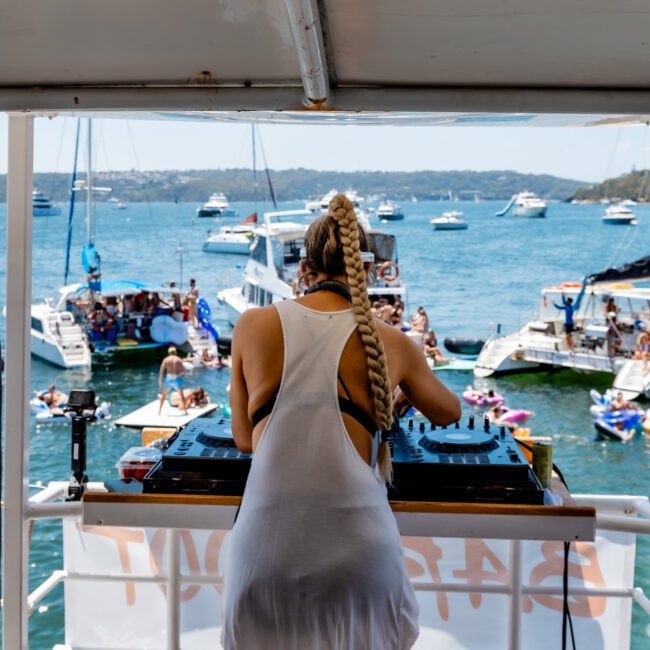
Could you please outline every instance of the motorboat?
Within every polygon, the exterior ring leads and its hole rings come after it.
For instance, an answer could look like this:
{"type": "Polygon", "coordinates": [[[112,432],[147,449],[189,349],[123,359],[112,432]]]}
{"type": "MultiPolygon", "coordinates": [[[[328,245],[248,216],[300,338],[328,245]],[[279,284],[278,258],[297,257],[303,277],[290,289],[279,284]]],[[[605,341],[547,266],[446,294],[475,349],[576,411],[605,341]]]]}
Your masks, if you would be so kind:
{"type": "Polygon", "coordinates": [[[54,204],[48,196],[34,188],[32,195],[33,216],[36,217],[59,216],[61,212],[60,208],[54,204]]]}
{"type": "MultiPolygon", "coordinates": [[[[189,351],[214,345],[214,336],[210,334],[211,324],[199,318],[200,327],[195,328],[184,322],[180,313],[173,314],[173,295],[179,293],[180,289],[130,280],[106,280],[102,278],[100,256],[95,247],[93,232],[94,212],[92,195],[95,191],[107,189],[94,187],[92,168],[88,167],[86,181],[75,181],[72,192],[86,191],[86,238],[82,253],[82,260],[87,281],[63,285],[57,298],[51,298],[31,305],[31,355],[65,369],[90,368],[93,364],[112,365],[156,360],[162,356],[168,343],[184,347],[189,351]],[[150,294],[154,300],[148,301],[150,294]]],[[[88,119],[88,160],[92,160],[92,121],[88,119]]],[[[68,228],[66,275],[67,280],[72,229],[68,228]]]]}
{"type": "Polygon", "coordinates": [[[633,399],[641,395],[650,396],[650,370],[645,362],[634,358],[637,340],[640,332],[650,328],[650,289],[637,287],[632,284],[611,282],[591,286],[586,289],[578,308],[574,311],[575,331],[572,335],[572,347],[568,348],[564,328],[564,313],[554,306],[561,305],[563,297],[572,298],[575,305],[582,289],[582,283],[573,282],[542,289],[538,315],[515,333],[504,335],[498,333],[487,340],[477,359],[474,374],[479,377],[487,377],[495,374],[530,371],[551,367],[572,369],[582,372],[601,372],[615,375],[612,388],[623,393],[625,399],[633,399]],[[614,320],[605,313],[605,306],[609,299],[613,299],[619,310],[614,320]]]}
{"type": "Polygon", "coordinates": [[[117,210],[125,210],[127,207],[124,203],[115,197],[110,197],[107,202],[111,204],[112,209],[117,210]]]}
{"type": "Polygon", "coordinates": [[[460,218],[463,214],[462,212],[454,211],[443,212],[441,217],[431,219],[430,223],[434,225],[434,230],[463,230],[468,228],[468,224],[460,218]]]}
{"type": "Polygon", "coordinates": [[[201,207],[197,209],[196,213],[197,217],[204,218],[224,216],[235,216],[236,212],[230,208],[230,205],[225,194],[221,192],[216,192],[211,195],[206,203],[201,207]]]}
{"type": "Polygon", "coordinates": [[[539,218],[545,218],[547,210],[547,203],[532,192],[525,191],[514,195],[506,206],[501,211],[497,213],[497,216],[505,216],[512,208],[513,215],[518,217],[539,218]]]}
{"type": "Polygon", "coordinates": [[[254,225],[242,224],[232,226],[222,226],[217,233],[209,233],[202,247],[203,252],[230,254],[248,255],[253,236],[254,225]]]}
{"type": "Polygon", "coordinates": [[[625,203],[620,203],[613,206],[606,208],[605,212],[601,219],[604,224],[611,225],[636,225],[637,223],[635,214],[629,206],[625,203]]]}
{"type": "Polygon", "coordinates": [[[388,199],[385,199],[378,207],[376,211],[377,218],[381,220],[392,221],[404,219],[404,215],[399,204],[388,199]]]}
{"type": "MultiPolygon", "coordinates": [[[[305,203],[305,210],[306,210],[315,214],[325,214],[328,210],[330,201],[340,192],[334,188],[329,191],[319,198],[310,198],[305,203]]],[[[360,196],[358,192],[352,189],[342,192],[354,205],[357,210],[363,207],[366,201],[365,197],[360,196]]]]}
{"type": "MultiPolygon", "coordinates": [[[[244,271],[242,285],[223,289],[218,294],[218,301],[225,306],[228,320],[233,325],[241,314],[248,309],[266,306],[279,301],[299,296],[298,273],[299,255],[308,226],[303,223],[277,220],[310,214],[306,210],[264,213],[264,224],[253,230],[254,240],[250,248],[250,256],[244,271]]],[[[377,281],[367,289],[372,302],[384,297],[392,305],[398,297],[404,303],[406,299],[406,288],[400,275],[397,260],[397,243],[394,235],[369,229],[367,233],[371,249],[375,255],[375,265],[377,269],[377,281]]]]}

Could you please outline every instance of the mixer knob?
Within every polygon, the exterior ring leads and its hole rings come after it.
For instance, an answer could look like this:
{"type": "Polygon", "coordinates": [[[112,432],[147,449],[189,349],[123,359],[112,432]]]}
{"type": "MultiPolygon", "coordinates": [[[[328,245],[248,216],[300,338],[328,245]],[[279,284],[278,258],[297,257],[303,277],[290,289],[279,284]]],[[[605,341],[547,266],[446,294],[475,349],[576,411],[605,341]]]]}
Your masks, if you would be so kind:
{"type": "Polygon", "coordinates": [[[430,430],[433,431],[436,429],[436,425],[432,422],[430,424],[430,430]]]}
{"type": "Polygon", "coordinates": [[[490,421],[488,417],[486,415],[484,418],[484,431],[487,432],[489,431],[490,427],[490,421]]]}
{"type": "Polygon", "coordinates": [[[424,433],[425,429],[425,424],[424,422],[420,422],[419,427],[419,431],[422,433],[424,433]]]}
{"type": "Polygon", "coordinates": [[[460,424],[459,421],[456,421],[455,424],[455,428],[458,429],[460,428],[460,424]]]}
{"type": "Polygon", "coordinates": [[[505,436],[506,430],[504,426],[501,426],[500,429],[499,434],[500,432],[500,436],[502,439],[506,437],[505,436]]]}
{"type": "Polygon", "coordinates": [[[449,425],[442,425],[442,429],[447,429],[447,426],[449,425]]]}
{"type": "Polygon", "coordinates": [[[409,429],[413,429],[414,427],[414,423],[412,417],[408,422],[408,427],[409,429]]]}

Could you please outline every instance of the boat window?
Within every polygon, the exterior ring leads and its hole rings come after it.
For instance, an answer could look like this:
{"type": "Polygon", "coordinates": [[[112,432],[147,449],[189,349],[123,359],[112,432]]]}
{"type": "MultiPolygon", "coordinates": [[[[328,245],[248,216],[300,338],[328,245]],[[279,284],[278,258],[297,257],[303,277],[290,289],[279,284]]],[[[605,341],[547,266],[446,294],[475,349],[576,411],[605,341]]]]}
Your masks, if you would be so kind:
{"type": "Polygon", "coordinates": [[[31,326],[32,330],[42,333],[43,331],[43,327],[42,323],[39,319],[32,317],[31,320],[31,326]]]}
{"type": "Polygon", "coordinates": [[[393,260],[395,251],[395,237],[396,236],[384,233],[368,233],[370,249],[374,254],[376,263],[380,263],[393,260]]]}
{"type": "Polygon", "coordinates": [[[250,258],[264,265],[268,264],[267,263],[266,242],[266,237],[257,237],[253,243],[250,250],[250,258]]]}

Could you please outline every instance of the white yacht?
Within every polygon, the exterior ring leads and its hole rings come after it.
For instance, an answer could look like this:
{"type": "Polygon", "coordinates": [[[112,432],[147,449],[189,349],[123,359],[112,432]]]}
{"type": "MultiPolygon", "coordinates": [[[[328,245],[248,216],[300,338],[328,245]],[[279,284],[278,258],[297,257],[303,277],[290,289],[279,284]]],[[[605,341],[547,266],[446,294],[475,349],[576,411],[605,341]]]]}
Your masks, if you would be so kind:
{"type": "Polygon", "coordinates": [[[547,203],[532,192],[525,191],[514,195],[504,209],[497,213],[497,216],[504,216],[511,208],[513,211],[513,215],[519,217],[538,218],[542,218],[546,216],[547,208],[547,203]]]}
{"type": "MultiPolygon", "coordinates": [[[[333,188],[321,197],[313,198],[308,199],[305,203],[305,209],[310,212],[317,214],[323,214],[327,212],[329,204],[333,197],[340,193],[338,190],[333,188]]],[[[356,210],[363,208],[366,200],[365,197],[360,196],[357,191],[351,189],[342,193],[355,205],[356,210]]]]}
{"type": "Polygon", "coordinates": [[[253,231],[255,227],[253,224],[240,224],[233,226],[222,226],[217,233],[212,233],[208,232],[208,236],[202,247],[203,252],[248,255],[253,237],[253,231]]]}
{"type": "Polygon", "coordinates": [[[463,213],[458,211],[445,211],[441,217],[431,219],[430,223],[434,225],[434,230],[463,230],[468,228],[468,224],[462,219],[463,213]]]}
{"type": "Polygon", "coordinates": [[[587,288],[574,315],[575,331],[572,335],[572,348],[568,348],[564,328],[564,312],[554,306],[562,306],[563,297],[572,299],[575,305],[582,288],[581,283],[567,283],[560,285],[542,289],[539,311],[535,319],[527,323],[517,332],[503,336],[498,333],[486,342],[477,360],[474,373],[478,378],[500,373],[530,371],[547,367],[562,367],[584,372],[601,372],[615,374],[614,388],[623,392],[628,400],[643,395],[650,397],[650,370],[644,362],[634,359],[637,339],[641,331],[650,328],[650,288],[636,288],[633,284],[613,283],[596,284],[587,288]],[[605,313],[607,301],[612,298],[619,310],[614,320],[605,313]]]}
{"type": "Polygon", "coordinates": [[[388,199],[385,199],[378,207],[376,213],[378,219],[383,220],[389,220],[391,221],[404,219],[404,215],[399,204],[388,199]]]}
{"type": "Polygon", "coordinates": [[[34,188],[32,195],[33,217],[59,216],[61,212],[60,208],[53,203],[48,196],[34,188]]]}
{"type": "Polygon", "coordinates": [[[604,224],[611,225],[636,225],[637,223],[635,214],[625,202],[606,208],[605,212],[601,219],[604,224]]]}
{"type": "MultiPolygon", "coordinates": [[[[234,324],[241,313],[251,308],[266,306],[298,295],[297,276],[300,250],[304,244],[304,237],[308,226],[302,223],[274,221],[279,218],[304,215],[305,211],[287,211],[265,214],[265,224],[253,230],[255,238],[250,250],[250,257],[244,271],[242,285],[222,290],[218,294],[218,300],[225,306],[229,323],[234,324]]],[[[391,305],[397,298],[406,302],[406,288],[400,275],[397,263],[397,248],[395,235],[370,230],[368,234],[378,273],[377,282],[367,290],[372,300],[386,298],[391,305]]]]}
{"type": "Polygon", "coordinates": [[[229,216],[233,216],[237,213],[230,208],[230,205],[225,194],[221,192],[216,192],[211,195],[206,203],[196,211],[197,217],[205,218],[208,217],[229,216]]]}

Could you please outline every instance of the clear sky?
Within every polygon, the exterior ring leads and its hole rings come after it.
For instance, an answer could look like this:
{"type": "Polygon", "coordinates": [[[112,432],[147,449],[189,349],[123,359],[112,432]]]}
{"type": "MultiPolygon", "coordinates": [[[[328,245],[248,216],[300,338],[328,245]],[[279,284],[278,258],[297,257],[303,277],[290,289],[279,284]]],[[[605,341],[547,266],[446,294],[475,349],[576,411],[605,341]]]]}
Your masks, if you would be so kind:
{"type": "MultiPolygon", "coordinates": [[[[261,125],[259,129],[269,169],[282,169],[294,167],[347,171],[370,170],[511,170],[527,173],[547,173],[563,177],[594,182],[629,171],[633,167],[649,167],[650,127],[535,127],[433,127],[261,125]]],[[[98,119],[94,121],[96,136],[96,170],[208,169],[207,168],[251,167],[250,125],[193,122],[98,119]]],[[[75,120],[70,118],[38,118],[35,130],[35,170],[68,172],[72,167],[75,120]]],[[[6,172],[7,117],[0,113],[0,173],[6,172]]]]}

